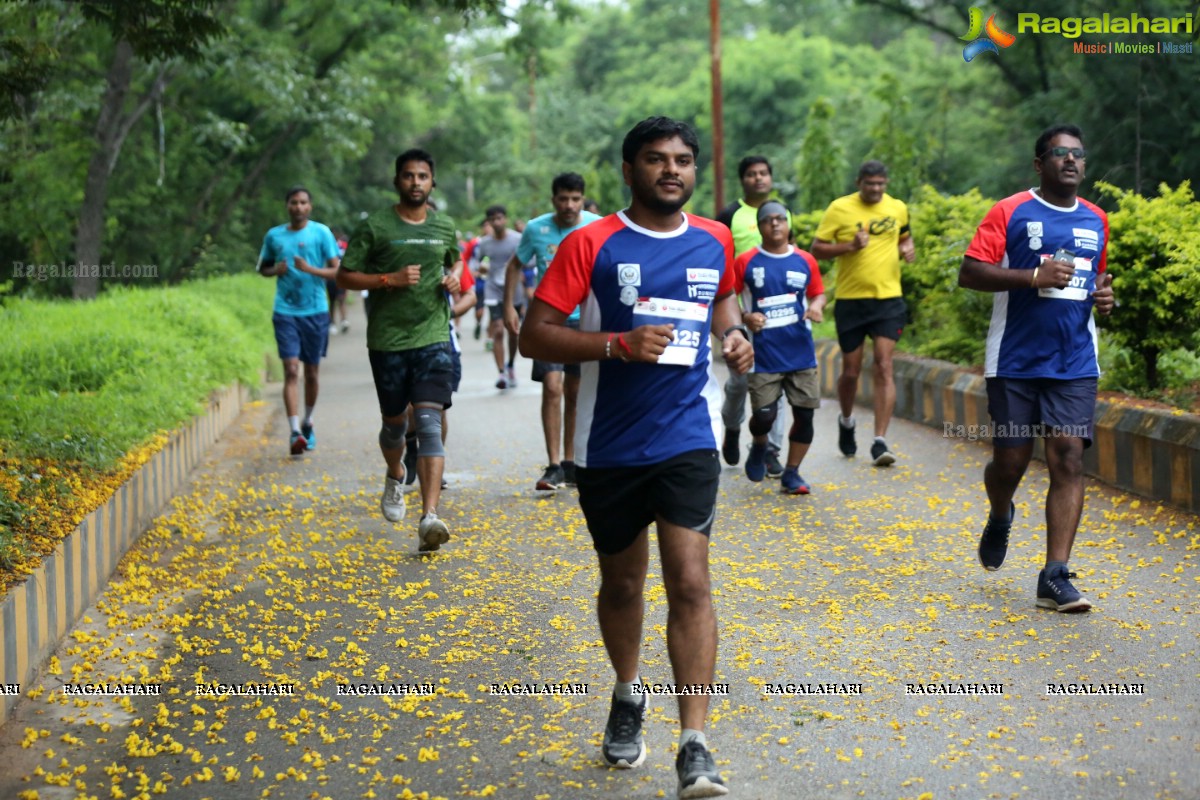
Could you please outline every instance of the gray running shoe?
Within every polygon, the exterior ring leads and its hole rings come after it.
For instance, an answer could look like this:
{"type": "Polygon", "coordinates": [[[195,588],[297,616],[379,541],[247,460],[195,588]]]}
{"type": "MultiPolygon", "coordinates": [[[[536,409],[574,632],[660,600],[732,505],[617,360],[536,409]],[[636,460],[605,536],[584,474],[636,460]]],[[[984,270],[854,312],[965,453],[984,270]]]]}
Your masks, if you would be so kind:
{"type": "Polygon", "coordinates": [[[402,521],[406,514],[406,502],[404,497],[403,482],[386,475],[384,492],[381,501],[381,508],[384,518],[393,523],[402,521]]]}
{"type": "Polygon", "coordinates": [[[718,772],[713,758],[705,746],[693,738],[680,749],[676,759],[676,767],[679,783],[678,797],[683,800],[724,796],[728,794],[728,790],[718,772]]]}
{"type": "Polygon", "coordinates": [[[620,700],[614,695],[611,700],[610,712],[604,733],[602,748],[603,757],[610,766],[625,769],[635,768],[643,763],[647,752],[641,731],[647,700],[643,695],[641,703],[620,700]]]}
{"type": "Polygon", "coordinates": [[[418,532],[420,541],[419,551],[424,552],[435,551],[450,538],[448,527],[435,513],[431,512],[424,515],[419,522],[418,532]]]}

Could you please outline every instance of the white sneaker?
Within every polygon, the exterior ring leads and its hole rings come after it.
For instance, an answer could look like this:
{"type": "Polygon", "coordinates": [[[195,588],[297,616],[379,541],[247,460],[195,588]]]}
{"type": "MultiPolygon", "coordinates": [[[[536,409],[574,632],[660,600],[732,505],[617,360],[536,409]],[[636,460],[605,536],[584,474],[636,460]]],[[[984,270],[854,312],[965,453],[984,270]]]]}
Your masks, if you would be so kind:
{"type": "Polygon", "coordinates": [[[447,525],[435,513],[431,512],[423,516],[419,523],[418,531],[420,540],[419,551],[437,551],[441,545],[449,540],[450,536],[447,525]]]}
{"type": "Polygon", "coordinates": [[[384,518],[393,523],[402,521],[405,517],[407,508],[404,496],[404,485],[403,480],[397,480],[388,475],[385,478],[385,486],[381,501],[381,508],[384,518]]]}
{"type": "Polygon", "coordinates": [[[517,379],[514,366],[508,366],[506,369],[506,373],[508,388],[516,388],[517,384],[517,379]]]}
{"type": "Polygon", "coordinates": [[[330,336],[338,334],[338,328],[336,324],[331,324],[330,327],[329,332],[330,336]]]}

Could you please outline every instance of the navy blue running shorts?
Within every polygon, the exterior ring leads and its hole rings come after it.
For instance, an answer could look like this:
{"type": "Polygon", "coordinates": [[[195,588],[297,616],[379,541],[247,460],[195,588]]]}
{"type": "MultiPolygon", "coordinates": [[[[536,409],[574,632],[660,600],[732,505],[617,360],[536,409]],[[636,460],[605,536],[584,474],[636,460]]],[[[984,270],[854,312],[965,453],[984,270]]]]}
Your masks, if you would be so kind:
{"type": "Polygon", "coordinates": [[[322,312],[317,314],[298,316],[274,313],[272,318],[279,356],[283,360],[299,358],[305,364],[318,365],[327,352],[330,318],[328,313],[322,312]]]}
{"type": "Polygon", "coordinates": [[[596,550],[601,554],[614,555],[628,548],[642,531],[659,516],[670,523],[711,535],[721,468],[715,449],[690,451],[656,464],[639,466],[603,468],[577,467],[576,477],[580,503],[596,550]]]}
{"type": "Polygon", "coordinates": [[[1097,378],[1089,378],[1066,380],[1045,378],[1029,379],[1007,378],[987,378],[988,410],[994,425],[992,436],[994,446],[1009,448],[1027,445],[1035,438],[1055,436],[1069,436],[1083,439],[1085,448],[1090,446],[1093,441],[1097,378]]]}

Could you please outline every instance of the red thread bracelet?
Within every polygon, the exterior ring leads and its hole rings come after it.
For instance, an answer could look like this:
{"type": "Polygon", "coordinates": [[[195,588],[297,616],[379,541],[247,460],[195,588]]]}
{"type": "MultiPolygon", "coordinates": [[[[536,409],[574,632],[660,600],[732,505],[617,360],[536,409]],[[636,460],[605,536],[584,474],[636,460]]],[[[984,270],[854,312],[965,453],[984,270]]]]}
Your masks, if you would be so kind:
{"type": "Polygon", "coordinates": [[[628,344],[623,340],[623,334],[617,334],[617,340],[618,344],[631,356],[633,355],[632,351],[628,344]]]}

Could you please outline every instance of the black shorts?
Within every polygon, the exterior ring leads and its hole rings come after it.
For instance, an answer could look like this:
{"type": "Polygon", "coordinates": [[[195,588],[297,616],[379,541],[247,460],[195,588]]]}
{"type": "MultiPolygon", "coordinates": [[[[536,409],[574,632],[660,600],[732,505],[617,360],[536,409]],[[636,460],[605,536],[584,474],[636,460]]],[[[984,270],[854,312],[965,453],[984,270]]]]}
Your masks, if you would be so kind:
{"type": "Polygon", "coordinates": [[[717,494],[721,469],[716,450],[697,450],[688,452],[656,464],[641,466],[604,468],[577,468],[577,484],[580,503],[596,550],[601,554],[614,555],[628,548],[642,531],[659,516],[668,522],[709,535],[714,520],[717,494]]]}
{"type": "Polygon", "coordinates": [[[1069,436],[1083,439],[1085,448],[1090,446],[1094,437],[1094,421],[1098,378],[1073,379],[1075,380],[999,378],[987,378],[988,411],[993,421],[992,439],[995,447],[1011,448],[1029,444],[1035,438],[1051,436],[1069,436]]]}
{"type": "MultiPolygon", "coordinates": [[[[497,322],[503,323],[505,318],[504,313],[505,307],[503,303],[491,304],[486,306],[489,314],[489,324],[497,322]]],[[[525,315],[525,307],[523,303],[513,305],[518,314],[519,318],[523,319],[525,315]]]]}
{"type": "Polygon", "coordinates": [[[384,417],[400,416],[410,403],[432,403],[448,409],[451,405],[454,364],[451,344],[447,341],[403,351],[368,351],[381,413],[384,417]]]}
{"type": "Polygon", "coordinates": [[[563,364],[555,362],[547,362],[534,359],[532,369],[531,379],[536,382],[543,382],[546,375],[553,372],[562,372],[566,375],[571,375],[577,377],[581,377],[581,366],[577,363],[567,364],[563,364]]]}
{"type": "Polygon", "coordinates": [[[902,297],[882,299],[865,298],[836,300],[834,306],[835,323],[840,349],[847,353],[858,350],[863,345],[865,338],[869,336],[873,339],[880,337],[898,341],[907,322],[907,305],[902,297]]]}
{"type": "MultiPolygon", "coordinates": [[[[566,375],[581,377],[581,369],[579,363],[564,364],[537,360],[533,360],[531,379],[536,382],[543,382],[546,373],[561,371],[566,375]]],[[[575,330],[579,329],[578,320],[569,320],[564,325],[569,328],[575,330]]]]}

